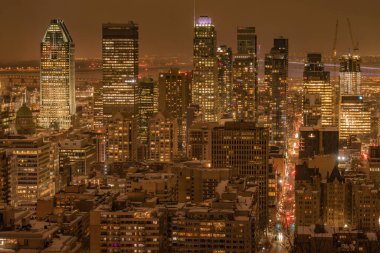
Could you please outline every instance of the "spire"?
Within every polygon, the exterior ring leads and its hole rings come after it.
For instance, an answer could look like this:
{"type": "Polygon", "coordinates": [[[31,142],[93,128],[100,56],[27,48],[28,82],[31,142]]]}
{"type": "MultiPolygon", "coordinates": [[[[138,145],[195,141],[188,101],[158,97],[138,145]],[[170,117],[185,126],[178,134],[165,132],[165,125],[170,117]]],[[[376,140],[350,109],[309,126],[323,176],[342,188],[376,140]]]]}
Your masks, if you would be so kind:
{"type": "Polygon", "coordinates": [[[196,22],[196,0],[194,0],[193,3],[193,25],[195,28],[196,22]]]}
{"type": "Polygon", "coordinates": [[[24,98],[23,104],[25,104],[26,106],[27,100],[27,89],[25,89],[24,98]]]}

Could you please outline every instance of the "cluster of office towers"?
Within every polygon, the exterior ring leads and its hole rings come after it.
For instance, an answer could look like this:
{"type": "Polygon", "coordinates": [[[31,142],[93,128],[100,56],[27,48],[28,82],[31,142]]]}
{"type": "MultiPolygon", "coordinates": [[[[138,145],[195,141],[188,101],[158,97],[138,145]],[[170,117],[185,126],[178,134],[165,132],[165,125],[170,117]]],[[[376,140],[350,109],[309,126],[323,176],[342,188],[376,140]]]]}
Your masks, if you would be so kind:
{"type": "MultiPolygon", "coordinates": [[[[216,28],[209,17],[200,17],[194,25],[193,58],[193,72],[187,72],[174,69],[159,74],[158,84],[151,78],[140,78],[139,73],[139,26],[133,22],[122,24],[104,24],[102,28],[102,84],[94,89],[94,129],[98,135],[97,146],[98,161],[104,163],[138,161],[170,162],[187,159],[210,160],[213,167],[229,167],[234,169],[236,176],[254,175],[258,181],[263,221],[267,216],[269,145],[274,145],[286,150],[289,124],[287,108],[288,104],[288,39],[281,37],[274,39],[274,44],[269,53],[265,55],[265,73],[261,96],[259,97],[257,35],[254,27],[238,27],[237,32],[237,52],[233,54],[230,47],[223,45],[218,47],[216,28]],[[234,122],[223,125],[227,121],[234,122]]],[[[309,54],[304,71],[303,114],[304,126],[338,126],[340,139],[345,140],[352,134],[364,135],[370,130],[370,118],[360,93],[360,57],[350,55],[342,57],[340,67],[340,84],[338,90],[331,84],[329,73],[325,71],[320,54],[309,54]]],[[[70,129],[75,115],[75,80],[74,43],[62,20],[52,20],[41,43],[41,105],[38,123],[41,128],[70,129]]]]}
{"type": "MultiPolygon", "coordinates": [[[[122,24],[104,24],[102,28],[102,67],[103,77],[102,84],[94,88],[94,129],[97,135],[96,149],[98,162],[115,163],[134,161],[171,162],[187,160],[209,160],[212,168],[232,168],[234,176],[253,176],[259,185],[260,219],[262,227],[266,225],[268,198],[267,179],[268,175],[269,143],[285,145],[286,101],[288,66],[288,41],[283,38],[275,39],[274,46],[267,58],[266,84],[275,100],[271,101],[270,117],[275,125],[272,136],[266,127],[256,124],[259,118],[258,79],[257,37],[255,27],[242,27],[237,29],[237,54],[232,54],[232,48],[223,45],[218,47],[216,29],[209,17],[200,17],[195,24],[193,50],[193,71],[189,72],[173,69],[159,74],[158,83],[151,78],[140,78],[139,73],[139,26],[133,22],[122,24]]],[[[39,127],[66,130],[72,127],[75,115],[74,44],[62,20],[52,20],[41,44],[41,107],[38,121],[39,127]]]]}
{"type": "Polygon", "coordinates": [[[366,103],[361,90],[361,80],[360,57],[357,55],[344,55],[340,58],[339,71],[339,82],[333,83],[330,79],[330,72],[325,71],[321,54],[317,53],[309,53],[307,57],[304,70],[303,101],[303,126],[309,127],[318,125],[324,127],[334,126],[339,128],[339,138],[341,145],[346,146],[351,136],[362,137],[364,141],[368,141],[371,133],[371,114],[366,103]]]}

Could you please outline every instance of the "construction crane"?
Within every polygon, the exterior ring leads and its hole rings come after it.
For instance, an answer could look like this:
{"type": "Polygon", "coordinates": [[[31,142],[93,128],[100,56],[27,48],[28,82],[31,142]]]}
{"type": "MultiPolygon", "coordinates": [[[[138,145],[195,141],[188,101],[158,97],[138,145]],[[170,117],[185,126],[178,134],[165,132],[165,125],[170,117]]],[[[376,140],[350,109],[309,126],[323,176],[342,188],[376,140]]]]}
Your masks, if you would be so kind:
{"type": "Polygon", "coordinates": [[[359,50],[359,42],[357,41],[355,41],[352,30],[351,22],[349,18],[347,18],[347,23],[348,27],[351,40],[353,52],[355,53],[356,52],[359,50]]]}

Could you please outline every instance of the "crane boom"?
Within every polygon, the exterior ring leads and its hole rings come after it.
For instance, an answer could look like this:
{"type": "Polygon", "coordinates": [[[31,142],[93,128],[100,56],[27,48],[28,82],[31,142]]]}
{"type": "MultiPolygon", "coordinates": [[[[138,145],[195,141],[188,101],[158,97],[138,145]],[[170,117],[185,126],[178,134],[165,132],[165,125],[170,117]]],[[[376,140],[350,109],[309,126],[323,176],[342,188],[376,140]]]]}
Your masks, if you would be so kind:
{"type": "Polygon", "coordinates": [[[353,50],[355,52],[359,50],[358,42],[355,42],[352,30],[351,22],[349,18],[347,18],[347,22],[350,36],[353,50]]]}

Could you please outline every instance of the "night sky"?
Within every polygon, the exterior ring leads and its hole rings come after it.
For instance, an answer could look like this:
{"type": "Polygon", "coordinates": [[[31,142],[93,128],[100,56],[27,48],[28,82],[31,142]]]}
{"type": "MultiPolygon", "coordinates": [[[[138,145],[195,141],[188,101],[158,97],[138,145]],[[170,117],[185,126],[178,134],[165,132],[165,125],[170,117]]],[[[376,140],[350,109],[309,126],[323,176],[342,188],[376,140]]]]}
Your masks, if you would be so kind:
{"type": "MultiPolygon", "coordinates": [[[[39,43],[51,18],[60,18],[64,20],[76,44],[76,57],[97,58],[101,56],[101,24],[105,22],[125,22],[132,19],[140,25],[140,37],[141,55],[178,56],[191,56],[192,50],[193,0],[34,0],[1,0],[0,7],[0,61],[4,62],[39,59],[39,43]]],[[[338,53],[346,53],[351,46],[345,17],[350,17],[354,32],[354,36],[360,40],[360,51],[361,55],[380,54],[380,0],[216,0],[197,0],[196,15],[210,15],[217,28],[218,36],[218,44],[226,44],[232,46],[235,51],[235,31],[237,26],[256,26],[262,56],[270,47],[274,36],[283,35],[289,38],[290,51],[299,55],[311,51],[319,51],[331,54],[336,18],[340,18],[340,26],[338,48],[338,53]]]]}

